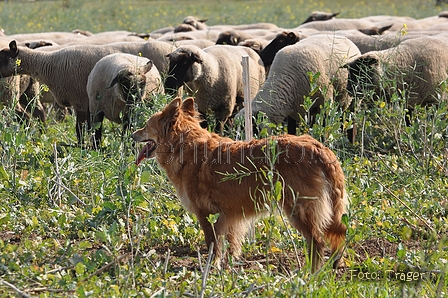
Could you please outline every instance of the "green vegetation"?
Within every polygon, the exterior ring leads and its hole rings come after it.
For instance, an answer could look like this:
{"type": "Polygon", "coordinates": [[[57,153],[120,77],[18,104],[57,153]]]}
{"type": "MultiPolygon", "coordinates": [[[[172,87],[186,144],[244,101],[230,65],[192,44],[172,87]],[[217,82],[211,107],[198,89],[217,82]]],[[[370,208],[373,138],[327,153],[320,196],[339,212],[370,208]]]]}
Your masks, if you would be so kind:
{"type": "MultiPolygon", "coordinates": [[[[410,127],[405,125],[406,111],[402,94],[397,94],[390,103],[375,99],[369,106],[355,114],[341,113],[331,104],[326,105],[312,128],[304,130],[322,141],[336,152],[346,173],[347,189],[351,199],[348,226],[345,268],[334,270],[327,268],[312,276],[305,264],[305,243],[302,236],[274,214],[258,221],[254,227],[254,235],[246,240],[243,249],[244,264],[235,261],[232,269],[220,271],[209,264],[202,232],[195,218],[181,207],[171,184],[153,160],[146,160],[138,167],[134,164],[136,153],[128,133],[122,140],[120,126],[105,121],[103,149],[94,151],[71,146],[76,143],[74,117],[70,116],[58,123],[51,112],[45,125],[34,120],[27,125],[17,122],[10,106],[0,106],[0,297],[22,296],[57,297],[181,297],[226,297],[231,296],[296,297],[443,297],[448,291],[448,103],[413,110],[410,127]],[[351,145],[345,138],[345,129],[357,123],[357,144],[351,145]],[[341,131],[340,118],[347,119],[341,131]]],[[[206,6],[184,1],[62,1],[10,2],[0,4],[2,25],[8,33],[85,29],[93,32],[122,29],[142,32],[179,23],[187,14],[210,18],[210,24],[229,23],[273,22],[284,27],[297,26],[313,10],[341,11],[343,17],[357,17],[374,14],[390,14],[423,17],[437,14],[441,9],[422,1],[403,2],[400,7],[396,1],[378,1],[374,3],[359,1],[333,1],[308,3],[304,1],[224,1],[206,6]]],[[[139,106],[134,126],[139,128],[151,114],[161,109],[170,99],[164,96],[154,97],[152,107],[139,106]]]]}

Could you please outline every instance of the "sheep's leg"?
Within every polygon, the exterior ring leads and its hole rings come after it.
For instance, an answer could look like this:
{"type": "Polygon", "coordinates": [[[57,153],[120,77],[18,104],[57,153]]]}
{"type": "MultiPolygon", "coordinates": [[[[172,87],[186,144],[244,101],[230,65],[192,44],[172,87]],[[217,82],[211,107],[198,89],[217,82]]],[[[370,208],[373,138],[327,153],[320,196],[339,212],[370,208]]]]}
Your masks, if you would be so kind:
{"type": "Polygon", "coordinates": [[[105,115],[103,111],[99,111],[99,112],[95,114],[92,120],[93,126],[95,127],[95,131],[93,137],[91,141],[92,145],[95,150],[99,149],[101,143],[102,133],[102,125],[104,118],[105,115]],[[97,123],[99,123],[99,126],[97,126],[97,123]]]}
{"type": "Polygon", "coordinates": [[[89,128],[90,130],[90,119],[89,112],[87,111],[76,111],[76,133],[77,137],[78,145],[81,146],[84,144],[84,133],[86,130],[86,125],[88,130],[89,128]]]}
{"type": "Polygon", "coordinates": [[[135,115],[134,110],[135,105],[131,104],[128,104],[123,112],[122,121],[122,138],[123,140],[126,132],[131,130],[133,125],[132,124],[131,117],[129,116],[134,115],[135,115]]]}
{"type": "Polygon", "coordinates": [[[203,121],[200,122],[200,126],[203,128],[208,129],[208,125],[206,113],[201,111],[199,111],[200,115],[200,119],[203,121]]]}
{"type": "Polygon", "coordinates": [[[297,131],[297,121],[293,118],[289,116],[287,118],[287,130],[288,134],[295,135],[296,135],[297,131]]]}

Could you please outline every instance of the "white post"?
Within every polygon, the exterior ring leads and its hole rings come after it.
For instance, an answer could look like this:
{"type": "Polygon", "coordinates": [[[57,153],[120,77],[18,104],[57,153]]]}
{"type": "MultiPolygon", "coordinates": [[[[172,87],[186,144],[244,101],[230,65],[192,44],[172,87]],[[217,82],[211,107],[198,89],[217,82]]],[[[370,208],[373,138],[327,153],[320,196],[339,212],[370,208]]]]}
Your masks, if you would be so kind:
{"type": "MultiPolygon", "coordinates": [[[[251,92],[250,94],[251,88],[250,84],[249,65],[249,56],[245,54],[242,58],[243,75],[244,95],[245,120],[245,141],[247,142],[251,141],[253,137],[252,120],[251,92]]],[[[248,228],[248,235],[249,241],[253,243],[255,240],[255,227],[254,220],[251,220],[250,224],[248,228]]]]}
{"type": "Polygon", "coordinates": [[[245,54],[242,58],[243,73],[244,95],[245,120],[245,141],[251,141],[253,137],[252,122],[252,115],[251,96],[251,92],[250,94],[251,89],[249,71],[249,56],[245,54]]]}

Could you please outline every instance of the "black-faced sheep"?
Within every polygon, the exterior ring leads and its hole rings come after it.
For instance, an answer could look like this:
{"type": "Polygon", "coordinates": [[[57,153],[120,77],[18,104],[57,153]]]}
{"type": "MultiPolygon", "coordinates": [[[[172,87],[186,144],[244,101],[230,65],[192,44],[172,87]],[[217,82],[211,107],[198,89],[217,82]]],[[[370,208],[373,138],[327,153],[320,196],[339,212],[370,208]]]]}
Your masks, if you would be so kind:
{"type": "MultiPolygon", "coordinates": [[[[304,97],[308,96],[315,102],[310,110],[311,117],[319,112],[319,107],[323,105],[325,100],[336,100],[344,110],[352,102],[346,90],[348,71],[342,67],[349,59],[360,55],[358,48],[347,38],[341,36],[321,34],[308,37],[293,45],[287,46],[276,53],[267,78],[252,103],[252,109],[254,114],[260,111],[265,113],[270,121],[274,123],[281,123],[286,117],[300,121],[306,112],[303,107],[304,97]],[[312,93],[310,76],[315,78],[314,84],[318,87],[312,93]]],[[[288,133],[295,134],[295,122],[288,124],[288,133]]]]}
{"type": "Polygon", "coordinates": [[[408,107],[412,107],[416,105],[434,104],[441,100],[447,100],[447,94],[441,90],[440,85],[448,80],[448,56],[446,50],[448,47],[448,40],[446,37],[434,36],[435,37],[427,36],[402,41],[398,46],[385,50],[368,52],[359,57],[353,59],[346,64],[349,70],[348,83],[347,88],[352,95],[358,94],[362,96],[365,90],[373,90],[377,96],[383,96],[388,100],[393,92],[401,91],[405,95],[408,107]]]}
{"type": "Polygon", "coordinates": [[[173,47],[166,43],[153,41],[134,43],[123,43],[111,44],[106,46],[94,45],[72,46],[58,50],[45,52],[38,50],[32,50],[25,47],[17,47],[16,41],[12,41],[7,48],[0,51],[0,75],[5,76],[10,76],[18,74],[26,74],[36,79],[41,83],[47,85],[59,105],[67,107],[72,106],[76,115],[76,127],[77,139],[79,144],[83,144],[83,134],[85,125],[90,129],[90,123],[89,102],[86,87],[88,77],[95,64],[103,57],[109,54],[119,52],[124,52],[139,55],[139,54],[152,60],[159,70],[166,68],[166,54],[172,51],[173,47]]]}
{"type": "Polygon", "coordinates": [[[87,85],[87,91],[89,99],[89,107],[92,118],[92,122],[96,126],[93,142],[94,147],[98,148],[101,142],[102,130],[101,125],[104,117],[110,121],[123,124],[123,133],[129,128],[130,124],[129,118],[133,107],[137,102],[149,99],[151,95],[158,93],[163,93],[163,84],[161,80],[161,76],[151,60],[143,57],[130,54],[120,53],[115,53],[104,57],[96,63],[88,78],[87,85]],[[98,122],[100,125],[96,127],[98,122]]]}
{"type": "Polygon", "coordinates": [[[216,44],[220,44],[225,45],[225,44],[230,45],[238,45],[240,42],[250,38],[253,38],[253,36],[243,31],[239,30],[228,30],[220,33],[216,42],[216,44]]]}
{"type": "Polygon", "coordinates": [[[234,112],[236,107],[241,107],[244,101],[244,94],[242,74],[243,70],[241,62],[243,56],[249,56],[249,67],[251,98],[256,94],[261,84],[264,80],[265,71],[261,60],[256,52],[249,48],[240,46],[218,45],[213,46],[203,49],[191,45],[178,48],[168,55],[170,62],[168,76],[165,82],[165,92],[176,92],[179,87],[185,84],[190,88],[189,92],[195,96],[199,111],[204,115],[209,110],[213,111],[217,122],[217,131],[222,131],[222,123],[225,123],[234,112]]]}

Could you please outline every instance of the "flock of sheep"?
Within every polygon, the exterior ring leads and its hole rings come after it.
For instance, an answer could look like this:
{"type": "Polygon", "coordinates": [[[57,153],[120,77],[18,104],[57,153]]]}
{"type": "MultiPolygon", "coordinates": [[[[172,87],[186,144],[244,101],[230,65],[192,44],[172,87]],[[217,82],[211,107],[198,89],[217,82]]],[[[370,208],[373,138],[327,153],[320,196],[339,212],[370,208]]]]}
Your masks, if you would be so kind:
{"type": "MultiPolygon", "coordinates": [[[[200,114],[213,113],[217,122],[217,130],[222,132],[223,126],[243,111],[244,95],[241,56],[249,56],[250,95],[253,113],[263,112],[272,123],[279,123],[288,118],[288,133],[295,133],[296,121],[301,121],[307,112],[312,116],[318,113],[325,100],[336,100],[342,109],[355,109],[353,98],[371,92],[387,99],[396,91],[405,92],[409,109],[416,105],[436,104],[441,100],[447,100],[443,87],[448,77],[448,12],[422,19],[385,15],[351,19],[339,18],[337,13],[314,12],[301,24],[294,28],[281,28],[271,23],[259,23],[243,25],[207,25],[205,20],[187,16],[179,26],[162,28],[147,34],[138,34],[126,31],[103,32],[95,34],[86,31],[33,33],[1,36],[2,49],[0,53],[1,101],[9,106],[13,103],[20,118],[38,117],[44,122],[46,117],[45,105],[52,104],[61,111],[70,106],[76,115],[76,130],[78,143],[83,145],[85,132],[95,123],[101,124],[104,118],[123,125],[123,130],[129,126],[129,116],[136,101],[151,100],[152,95],[159,93],[174,95],[185,93],[193,95],[200,114]],[[306,112],[303,104],[306,97],[310,97],[314,105],[306,112]],[[48,87],[49,92],[41,92],[44,85],[48,87]]],[[[95,125],[91,143],[96,149],[101,143],[101,125],[95,125]]]]}

